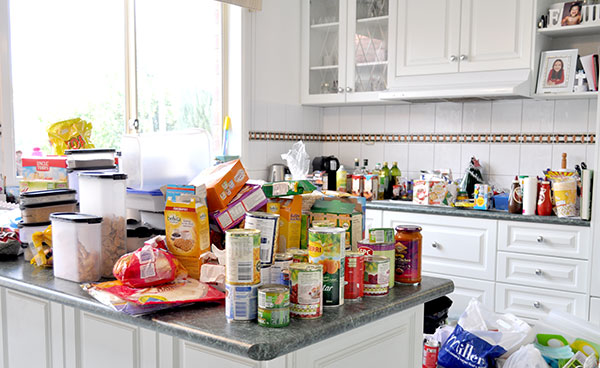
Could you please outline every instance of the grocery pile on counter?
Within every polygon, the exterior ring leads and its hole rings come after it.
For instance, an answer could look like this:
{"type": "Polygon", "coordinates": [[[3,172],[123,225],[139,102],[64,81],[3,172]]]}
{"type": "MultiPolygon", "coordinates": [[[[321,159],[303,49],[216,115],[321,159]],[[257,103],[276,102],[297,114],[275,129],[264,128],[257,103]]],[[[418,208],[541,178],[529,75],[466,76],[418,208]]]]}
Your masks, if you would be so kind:
{"type": "MultiPolygon", "coordinates": [[[[355,159],[354,169],[351,173],[342,165],[337,169],[335,187],[337,191],[363,197],[368,201],[389,199],[407,201],[421,205],[433,205],[482,210],[500,210],[515,214],[566,217],[579,217],[585,220],[591,220],[591,198],[593,170],[588,170],[586,164],[576,165],[574,170],[566,169],[566,154],[563,154],[562,170],[544,170],[541,177],[516,176],[509,193],[484,182],[479,161],[473,157],[461,180],[455,180],[450,169],[422,171],[419,179],[413,180],[404,177],[394,161],[390,169],[385,161],[382,167],[379,163],[372,169],[368,169],[368,160],[363,160],[363,165],[359,167],[359,160],[355,159]]],[[[328,178],[319,172],[313,174],[315,178],[328,178]]],[[[327,180],[320,180],[324,187],[331,187],[327,180]]]]}

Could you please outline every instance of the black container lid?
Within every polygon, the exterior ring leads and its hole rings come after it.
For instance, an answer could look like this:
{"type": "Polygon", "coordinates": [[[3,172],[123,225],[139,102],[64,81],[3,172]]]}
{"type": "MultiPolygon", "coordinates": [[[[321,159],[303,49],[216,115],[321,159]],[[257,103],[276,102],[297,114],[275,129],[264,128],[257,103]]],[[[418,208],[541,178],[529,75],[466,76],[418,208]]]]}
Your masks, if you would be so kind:
{"type": "Polygon", "coordinates": [[[33,227],[45,226],[46,227],[52,224],[50,223],[52,222],[47,222],[29,223],[25,223],[22,221],[21,221],[17,224],[18,226],[18,228],[33,227]]]}
{"type": "Polygon", "coordinates": [[[93,177],[101,179],[124,180],[126,180],[128,176],[124,173],[98,172],[100,171],[87,171],[79,173],[78,172],[78,176],[86,176],[93,177]]]}
{"type": "Polygon", "coordinates": [[[50,214],[50,220],[57,220],[69,222],[94,224],[102,222],[102,217],[86,214],[78,213],[60,212],[50,214]]]}
{"type": "Polygon", "coordinates": [[[61,205],[72,204],[76,204],[78,200],[74,199],[72,200],[51,202],[39,203],[24,205],[20,205],[21,210],[34,208],[49,207],[61,205]]]}
{"type": "Polygon", "coordinates": [[[116,151],[115,149],[103,148],[95,148],[91,149],[75,149],[65,150],[64,153],[65,155],[74,154],[86,154],[107,153],[115,153],[116,151]]]}
{"type": "Polygon", "coordinates": [[[113,170],[117,168],[117,166],[116,165],[112,165],[110,166],[95,166],[91,167],[73,168],[67,168],[67,173],[77,172],[88,171],[109,170],[113,170]]]}
{"type": "Polygon", "coordinates": [[[52,190],[47,190],[33,191],[22,193],[20,196],[23,198],[34,198],[66,194],[76,194],[76,190],[72,189],[50,189],[52,190]]]}

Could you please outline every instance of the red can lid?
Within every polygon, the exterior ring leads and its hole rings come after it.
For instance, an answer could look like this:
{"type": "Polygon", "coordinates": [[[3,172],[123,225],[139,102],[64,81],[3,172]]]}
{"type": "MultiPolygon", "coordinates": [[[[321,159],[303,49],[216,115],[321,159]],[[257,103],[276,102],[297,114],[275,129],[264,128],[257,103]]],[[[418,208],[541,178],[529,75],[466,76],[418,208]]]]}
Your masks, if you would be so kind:
{"type": "Polygon", "coordinates": [[[415,232],[420,232],[422,229],[422,227],[414,225],[399,225],[397,226],[396,226],[395,230],[401,232],[406,232],[410,233],[415,232]]]}

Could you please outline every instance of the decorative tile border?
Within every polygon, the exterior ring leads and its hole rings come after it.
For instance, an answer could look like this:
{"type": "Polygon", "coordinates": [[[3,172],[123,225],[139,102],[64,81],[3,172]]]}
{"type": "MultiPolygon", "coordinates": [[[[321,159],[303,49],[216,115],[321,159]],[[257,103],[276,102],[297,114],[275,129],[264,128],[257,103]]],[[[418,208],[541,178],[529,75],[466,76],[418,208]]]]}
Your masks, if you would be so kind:
{"type": "Polygon", "coordinates": [[[468,134],[323,134],[301,133],[271,132],[249,132],[249,139],[261,141],[296,141],[301,140],[311,142],[362,142],[366,143],[373,142],[424,143],[495,143],[528,144],[595,144],[595,133],[583,134],[468,134]]]}

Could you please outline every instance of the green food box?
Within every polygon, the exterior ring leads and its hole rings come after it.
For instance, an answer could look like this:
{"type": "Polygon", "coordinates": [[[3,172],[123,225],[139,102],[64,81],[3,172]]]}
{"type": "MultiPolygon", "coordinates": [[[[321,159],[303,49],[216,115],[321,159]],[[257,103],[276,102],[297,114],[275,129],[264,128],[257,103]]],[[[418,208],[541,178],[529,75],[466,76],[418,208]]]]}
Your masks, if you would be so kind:
{"type": "Polygon", "coordinates": [[[305,193],[309,193],[315,190],[317,188],[307,180],[298,180],[296,181],[288,181],[265,183],[262,188],[267,198],[281,197],[282,196],[297,195],[305,193]]]}
{"type": "Polygon", "coordinates": [[[339,200],[317,200],[311,210],[311,222],[315,220],[329,220],[334,222],[337,226],[345,229],[346,233],[345,246],[347,250],[357,250],[357,244],[363,237],[363,214],[355,209],[355,205],[351,203],[345,203],[339,200]]]}

